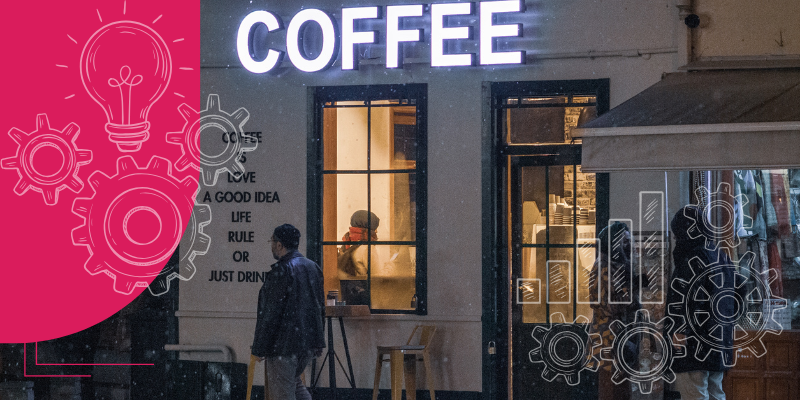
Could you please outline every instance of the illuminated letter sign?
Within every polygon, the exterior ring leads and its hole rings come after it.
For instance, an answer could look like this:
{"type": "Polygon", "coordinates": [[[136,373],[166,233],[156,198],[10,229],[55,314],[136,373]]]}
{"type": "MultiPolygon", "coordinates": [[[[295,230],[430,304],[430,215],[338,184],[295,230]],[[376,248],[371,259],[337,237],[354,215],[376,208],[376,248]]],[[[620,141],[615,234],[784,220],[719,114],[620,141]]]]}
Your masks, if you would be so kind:
{"type": "Polygon", "coordinates": [[[252,29],[256,24],[263,23],[267,28],[269,32],[281,29],[282,25],[280,19],[271,13],[264,11],[255,11],[246,16],[240,25],[237,35],[237,48],[238,56],[243,66],[249,71],[255,73],[264,73],[274,68],[282,59],[283,53],[269,48],[267,56],[263,61],[257,61],[252,58],[250,51],[250,33],[252,29]]]}
{"type": "Polygon", "coordinates": [[[403,30],[399,29],[399,19],[402,17],[421,17],[423,14],[423,5],[404,5],[400,6],[387,6],[386,11],[387,18],[386,37],[386,68],[398,68],[401,58],[399,46],[399,42],[411,42],[420,41],[422,37],[422,29],[408,30],[403,30]]]}
{"type": "Polygon", "coordinates": [[[358,8],[342,8],[342,45],[341,49],[342,55],[342,70],[350,70],[357,69],[357,64],[355,55],[355,46],[358,44],[371,44],[376,42],[376,36],[374,31],[360,32],[355,32],[355,21],[358,19],[374,19],[379,18],[379,7],[360,7],[358,8]]]}
{"type": "Polygon", "coordinates": [[[316,9],[306,9],[297,13],[291,21],[287,29],[286,43],[287,45],[287,52],[292,63],[299,69],[306,72],[314,72],[322,70],[326,68],[332,64],[335,58],[337,39],[335,24],[330,16],[324,12],[316,9]],[[319,55],[314,59],[306,59],[307,55],[301,47],[301,37],[306,23],[314,22],[319,25],[322,31],[322,49],[319,55]]]}
{"type": "Polygon", "coordinates": [[[444,22],[445,16],[452,15],[471,15],[473,11],[473,3],[451,3],[449,4],[433,4],[431,7],[431,66],[435,67],[446,66],[468,66],[474,64],[474,54],[444,54],[444,40],[453,39],[470,39],[470,27],[445,27],[444,22]]]}
{"type": "Polygon", "coordinates": [[[494,52],[494,38],[501,37],[512,37],[521,36],[522,29],[520,24],[508,25],[493,25],[494,14],[499,13],[518,12],[522,11],[522,5],[520,0],[513,0],[509,1],[497,1],[481,2],[480,7],[480,65],[509,64],[520,64],[524,62],[525,58],[525,52],[518,51],[512,52],[494,52]]]}
{"type": "MultiPolygon", "coordinates": [[[[321,71],[334,63],[341,47],[341,70],[358,70],[358,55],[356,49],[359,44],[379,44],[380,35],[376,30],[356,31],[357,20],[381,19],[383,7],[377,6],[341,8],[341,38],[338,31],[339,25],[329,14],[317,9],[300,10],[291,20],[286,31],[286,51],[292,64],[301,71],[310,72],[321,71]],[[303,33],[310,24],[316,24],[321,30],[321,49],[318,55],[309,54],[302,40],[309,36],[303,33]]],[[[495,0],[479,2],[479,54],[458,52],[447,54],[446,44],[456,40],[473,40],[474,26],[448,26],[448,17],[455,16],[473,15],[476,4],[471,2],[430,4],[430,66],[435,67],[447,67],[475,65],[478,57],[480,65],[521,64],[525,62],[525,51],[495,51],[497,38],[522,37],[522,24],[495,24],[497,14],[522,12],[524,8],[523,0],[495,0]]],[[[402,43],[419,42],[424,40],[424,29],[401,29],[401,21],[405,18],[422,17],[426,7],[421,4],[385,6],[385,58],[386,68],[399,68],[402,63],[402,43]]],[[[246,16],[239,27],[237,35],[237,52],[242,65],[248,70],[255,73],[269,72],[282,62],[283,52],[269,48],[265,60],[257,61],[251,49],[251,33],[256,25],[264,24],[270,33],[282,29],[283,25],[278,17],[268,11],[254,11],[246,16]]]]}

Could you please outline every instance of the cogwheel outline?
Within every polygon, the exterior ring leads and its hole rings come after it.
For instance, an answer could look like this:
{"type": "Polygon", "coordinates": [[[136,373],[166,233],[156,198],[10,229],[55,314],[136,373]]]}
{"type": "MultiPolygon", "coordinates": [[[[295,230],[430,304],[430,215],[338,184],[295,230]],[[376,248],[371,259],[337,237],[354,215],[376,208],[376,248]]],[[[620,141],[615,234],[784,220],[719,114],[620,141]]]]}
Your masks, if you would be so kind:
{"type": "Polygon", "coordinates": [[[3,169],[16,169],[19,179],[13,191],[19,196],[24,195],[29,189],[42,194],[46,205],[51,206],[57,204],[60,191],[67,188],[78,194],[84,187],[84,183],[78,176],[79,167],[92,162],[92,152],[88,150],[80,150],[75,142],[80,133],[80,127],[72,121],[61,131],[51,128],[47,114],[43,113],[36,115],[36,128],[32,133],[27,133],[15,127],[10,128],[8,134],[18,145],[15,156],[2,159],[0,163],[3,169]],[[45,147],[54,148],[61,154],[63,161],[59,170],[51,174],[45,174],[35,168],[35,155],[37,151],[45,147]]]}
{"type": "MultiPolygon", "coordinates": [[[[740,241],[738,234],[733,227],[736,213],[734,205],[737,200],[743,208],[749,203],[746,196],[742,194],[734,196],[730,183],[722,182],[717,187],[717,191],[711,192],[704,186],[700,186],[695,191],[696,199],[712,199],[708,202],[699,201],[698,207],[702,207],[698,222],[694,215],[685,215],[688,210],[684,209],[684,216],[694,221],[687,231],[688,236],[693,239],[700,237],[705,238],[705,248],[712,251],[720,247],[734,248],[738,246],[740,241]],[[710,219],[706,217],[716,212],[728,216],[722,219],[727,222],[720,226],[713,225],[710,219]],[[705,229],[699,229],[701,224],[705,229]]],[[[743,227],[747,229],[752,227],[752,218],[743,214],[743,227]]]]}
{"type": "Polygon", "coordinates": [[[704,361],[712,351],[720,352],[723,357],[723,364],[729,367],[735,366],[738,352],[748,349],[754,356],[761,358],[767,351],[762,339],[767,333],[778,334],[782,333],[782,327],[775,319],[775,312],[785,307],[773,308],[769,316],[764,316],[761,307],[764,300],[771,299],[786,300],[772,295],[769,286],[777,277],[777,273],[773,268],[761,274],[752,269],[755,253],[747,252],[741,258],[736,269],[737,263],[723,264],[719,260],[707,265],[698,257],[693,258],[688,262],[694,277],[688,282],[679,278],[673,280],[671,286],[681,297],[682,301],[668,304],[668,313],[681,321],[678,331],[690,330],[688,337],[696,341],[698,345],[694,357],[700,361],[704,361]],[[720,270],[734,266],[734,289],[722,290],[712,298],[702,285],[707,281],[719,288],[724,286],[724,273],[720,270]],[[736,312],[732,315],[722,315],[714,305],[726,297],[733,297],[737,305],[736,312]],[[722,328],[722,324],[734,324],[732,343],[740,342],[731,346],[720,345],[726,330],[722,328]],[[696,310],[691,314],[687,304],[690,301],[710,302],[712,306],[707,310],[696,310]],[[736,289],[747,283],[749,276],[754,277],[755,286],[743,297],[736,293],[736,289]],[[767,326],[771,320],[780,328],[772,329],[767,326]],[[733,350],[730,359],[726,350],[733,350]],[[760,275],[768,275],[762,280],[760,275]],[[713,325],[706,329],[709,324],[713,325]]]}
{"type": "MultiPolygon", "coordinates": [[[[215,186],[219,174],[226,171],[236,176],[246,171],[240,159],[243,153],[254,151],[257,147],[257,142],[254,138],[243,131],[243,126],[248,121],[250,114],[243,106],[230,115],[221,108],[218,94],[209,94],[207,101],[206,109],[199,112],[185,103],[178,106],[178,110],[185,120],[184,128],[179,132],[168,132],[165,139],[168,143],[181,145],[182,155],[174,165],[179,171],[183,171],[190,166],[200,171],[202,176],[203,185],[207,187],[215,186]],[[202,132],[212,129],[215,133],[221,131],[230,134],[235,133],[236,141],[228,140],[224,151],[216,155],[205,154],[200,147],[202,132]]],[[[216,136],[212,140],[218,140],[216,136]]]]}
{"type": "Polygon", "coordinates": [[[187,222],[181,217],[182,211],[195,204],[195,198],[184,195],[187,187],[197,191],[197,181],[190,177],[179,180],[172,175],[172,163],[161,157],[153,156],[145,168],[140,168],[131,156],[123,156],[117,159],[117,174],[111,177],[97,170],[89,177],[89,183],[95,193],[90,197],[76,198],[73,203],[72,212],[83,219],[83,224],[72,230],[72,241],[75,246],[86,246],[90,255],[83,267],[90,275],[107,274],[113,281],[113,291],[130,296],[137,287],[148,287],[148,281],[157,279],[168,281],[172,278],[190,279],[194,273],[193,269],[178,270],[176,275],[163,266],[172,255],[182,236],[182,231],[187,222]],[[159,233],[149,240],[132,236],[127,226],[132,215],[139,212],[144,212],[158,219],[159,233]]]}
{"type": "Polygon", "coordinates": [[[545,363],[541,375],[546,381],[551,382],[560,375],[564,377],[568,385],[573,386],[580,384],[580,372],[584,370],[597,371],[600,363],[593,353],[593,349],[601,345],[600,335],[596,333],[589,333],[589,320],[581,315],[571,324],[567,323],[562,313],[558,312],[552,314],[549,329],[538,325],[532,330],[531,337],[540,345],[530,351],[528,355],[531,363],[545,363]],[[570,349],[569,354],[560,354],[557,345],[564,341],[572,342],[578,351],[570,349]]]}
{"type": "Polygon", "coordinates": [[[153,296],[160,296],[168,292],[170,288],[170,282],[174,279],[179,279],[183,281],[187,281],[193,278],[197,270],[196,266],[194,263],[196,256],[201,256],[207,254],[211,243],[211,238],[204,231],[204,227],[208,225],[212,222],[212,216],[211,207],[206,204],[198,204],[195,198],[195,203],[192,210],[187,227],[181,239],[179,247],[179,261],[177,265],[171,269],[166,268],[149,284],[148,289],[153,296]]]}
{"type": "Polygon", "coordinates": [[[662,334],[662,330],[669,331],[674,325],[674,321],[668,316],[656,323],[651,322],[649,310],[639,308],[636,312],[634,321],[626,325],[618,320],[611,321],[610,328],[614,335],[613,346],[601,349],[601,359],[613,362],[614,372],[611,380],[616,384],[620,384],[626,380],[637,385],[642,394],[651,394],[653,384],[660,379],[670,383],[674,382],[675,374],[672,370],[673,359],[686,356],[686,347],[679,344],[674,344],[671,338],[662,334]],[[635,369],[624,361],[625,342],[637,335],[648,335],[656,340],[657,348],[662,349],[663,353],[653,353],[646,349],[642,353],[648,362],[644,363],[637,357],[637,365],[645,366],[646,370],[635,369]]]}

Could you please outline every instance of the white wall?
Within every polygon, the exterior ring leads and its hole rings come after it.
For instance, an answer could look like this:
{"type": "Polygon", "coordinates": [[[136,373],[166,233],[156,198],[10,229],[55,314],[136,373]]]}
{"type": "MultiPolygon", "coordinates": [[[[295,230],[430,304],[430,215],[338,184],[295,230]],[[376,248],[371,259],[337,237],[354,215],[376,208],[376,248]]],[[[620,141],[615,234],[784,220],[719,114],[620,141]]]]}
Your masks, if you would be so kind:
{"type": "Polygon", "coordinates": [[[701,17],[701,24],[695,33],[695,55],[700,59],[711,59],[721,57],[786,56],[795,56],[800,54],[800,2],[793,0],[766,0],[757,2],[745,0],[695,0],[695,13],[701,17]]]}
{"type": "MultiPolygon", "coordinates": [[[[347,322],[358,387],[371,388],[376,345],[404,343],[415,323],[432,323],[440,327],[433,347],[435,378],[440,390],[481,391],[481,128],[481,81],[526,81],[610,78],[612,107],[658,81],[662,73],[674,71],[676,53],[655,54],[650,57],[571,58],[530,59],[527,66],[435,68],[421,62],[390,71],[379,65],[362,66],[359,71],[340,71],[338,63],[326,72],[304,74],[285,63],[277,74],[254,75],[243,69],[236,57],[235,36],[239,21],[250,11],[262,6],[282,16],[285,24],[300,8],[319,7],[339,17],[341,3],[317,0],[304,2],[282,1],[253,3],[216,0],[202,2],[202,92],[219,94],[223,107],[230,111],[243,106],[252,113],[245,130],[264,132],[264,142],[248,158],[247,167],[257,170],[260,183],[280,192],[281,204],[263,205],[253,209],[258,241],[251,247],[254,260],[247,268],[265,270],[273,261],[266,242],[275,224],[293,222],[305,235],[307,202],[306,197],[307,88],[315,86],[418,83],[428,83],[428,316],[373,316],[347,322]]],[[[672,1],[569,0],[554,2],[529,1],[523,18],[526,37],[515,42],[541,57],[558,53],[673,48],[677,11],[672,1]]],[[[257,293],[261,283],[208,283],[209,270],[243,268],[230,261],[232,247],[223,241],[222,228],[217,228],[209,254],[197,258],[198,274],[192,281],[180,283],[180,341],[186,344],[222,343],[234,348],[237,362],[246,362],[253,333],[257,293]]],[[[612,177],[612,192],[624,198],[638,192],[612,177]]],[[[214,222],[223,222],[236,207],[213,204],[214,222]]],[[[412,53],[426,58],[427,45],[418,45],[412,53]]],[[[247,184],[224,184],[247,189],[247,184]]],[[[388,372],[382,382],[387,388],[388,372]]]]}

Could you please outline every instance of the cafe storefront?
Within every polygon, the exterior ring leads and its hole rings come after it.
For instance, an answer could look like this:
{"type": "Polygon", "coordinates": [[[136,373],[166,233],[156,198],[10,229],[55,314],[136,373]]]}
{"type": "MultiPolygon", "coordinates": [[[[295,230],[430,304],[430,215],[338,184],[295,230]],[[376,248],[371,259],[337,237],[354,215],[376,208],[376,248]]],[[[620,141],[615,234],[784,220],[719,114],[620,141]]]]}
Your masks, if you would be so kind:
{"type": "MultiPolygon", "coordinates": [[[[417,325],[436,326],[426,363],[418,366],[418,398],[427,398],[431,384],[438,399],[596,399],[601,385],[624,385],[635,399],[667,399],[674,359],[705,356],[723,351],[710,340],[697,354],[684,354],[663,329],[672,323],[715,334],[717,325],[735,324],[733,368],[723,382],[729,398],[796,398],[800,392],[800,120],[800,6],[787,0],[768,10],[742,1],[695,0],[593,2],[478,1],[449,3],[292,1],[242,2],[207,0],[201,2],[201,102],[179,111],[201,139],[203,168],[197,202],[210,206],[211,214],[196,239],[209,242],[207,252],[184,252],[179,267],[197,270],[191,280],[175,281],[151,319],[129,320],[134,336],[150,325],[164,332],[156,348],[134,339],[134,352],[164,368],[164,382],[145,381],[134,366],[128,378],[131,398],[207,392],[215,379],[183,373],[179,362],[238,363],[239,369],[219,371],[230,389],[250,357],[258,292],[273,259],[268,242],[275,226],[289,222],[302,231],[300,251],[323,267],[326,294],[364,311],[331,318],[335,356],[305,371],[316,398],[370,398],[376,383],[385,399],[395,382],[386,367],[376,380],[378,346],[403,345],[417,325]],[[735,287],[748,289],[745,295],[724,300],[737,303],[734,314],[690,313],[682,302],[668,302],[671,287],[684,298],[703,299],[699,283],[715,284],[715,276],[699,272],[686,285],[675,285],[672,277],[675,235],[669,224],[678,211],[692,203],[704,211],[700,224],[712,232],[707,243],[736,263],[735,287]],[[617,327],[612,337],[637,339],[635,354],[620,362],[624,339],[603,351],[589,328],[601,295],[622,280],[639,289],[625,304],[641,304],[637,319],[617,327]],[[604,282],[591,275],[601,245],[600,231],[616,222],[625,223],[631,232],[630,275],[604,282]],[[740,29],[744,17],[765,27],[757,33],[740,29]],[[774,48],[772,31],[780,32],[779,48],[774,48]]],[[[253,399],[263,398],[263,368],[256,366],[253,399]]]]}
{"type": "MultiPolygon", "coordinates": [[[[797,256],[798,152],[797,69],[787,60],[736,64],[734,72],[717,58],[705,63],[687,44],[700,40],[682,19],[698,10],[725,13],[716,3],[652,5],[582,3],[576,8],[509,1],[418,5],[402,3],[352,4],[278,2],[264,5],[209,1],[203,3],[202,96],[216,95],[223,110],[247,109],[250,118],[236,129],[259,140],[256,148],[243,153],[244,178],[228,177],[200,191],[199,200],[209,191],[215,221],[204,230],[212,239],[211,251],[195,260],[199,279],[180,283],[179,345],[224,345],[233,350],[236,362],[247,363],[259,278],[272,258],[265,243],[274,225],[286,222],[299,226],[305,237],[300,250],[323,266],[326,292],[339,291],[339,300],[369,306],[369,315],[344,318],[354,381],[337,380],[351,396],[369,396],[373,387],[377,345],[403,344],[416,325],[436,325],[430,364],[438,398],[528,398],[545,392],[547,398],[597,398],[598,377],[591,362],[561,367],[542,352],[544,336],[563,324],[580,327],[593,316],[592,290],[600,290],[589,274],[599,248],[598,232],[615,221],[626,222],[633,236],[633,281],[649,278],[638,299],[654,328],[646,333],[634,367],[638,371],[624,382],[640,398],[662,397],[671,373],[668,360],[679,356],[660,332],[666,319],[681,317],[667,304],[674,239],[669,220],[687,203],[703,207],[718,237],[752,289],[738,313],[739,366],[726,382],[726,390],[745,391],[758,362],[776,363],[760,356],[797,348],[797,256]],[[359,209],[377,215],[375,236],[363,239],[362,273],[343,273],[340,260],[359,209]],[[260,193],[262,201],[225,201],[225,192],[260,193]],[[628,16],[629,26],[613,22],[628,16]]],[[[753,394],[796,393],[797,359],[788,359],[753,394]]],[[[328,370],[313,375],[320,394],[331,394],[328,370]]],[[[185,348],[181,359],[210,360],[215,356],[185,348]]],[[[220,152],[223,144],[203,141],[203,151],[220,152]]],[[[392,386],[387,371],[379,380],[382,390],[392,386]]],[[[335,345],[340,356],[343,344],[334,323],[335,345]]],[[[572,340],[563,351],[586,351],[572,340]]],[[[715,44],[710,33],[702,43],[715,44]]]]}

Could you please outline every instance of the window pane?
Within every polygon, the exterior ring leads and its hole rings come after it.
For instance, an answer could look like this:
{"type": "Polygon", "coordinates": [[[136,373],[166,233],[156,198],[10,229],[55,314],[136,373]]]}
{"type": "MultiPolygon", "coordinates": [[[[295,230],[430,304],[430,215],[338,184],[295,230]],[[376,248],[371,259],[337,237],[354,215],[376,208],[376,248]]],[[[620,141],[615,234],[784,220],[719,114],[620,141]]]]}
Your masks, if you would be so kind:
{"type": "MultiPolygon", "coordinates": [[[[573,308],[575,286],[573,280],[573,271],[574,265],[573,248],[550,248],[548,258],[546,248],[524,248],[523,252],[522,269],[522,278],[518,283],[518,300],[522,305],[522,311],[523,323],[545,323],[548,310],[550,315],[556,312],[562,313],[567,321],[574,321],[573,308]]],[[[587,312],[579,307],[582,312],[587,312]]]]}
{"type": "Polygon", "coordinates": [[[370,170],[400,169],[415,169],[417,155],[416,136],[417,132],[416,121],[416,107],[410,106],[400,107],[376,107],[371,109],[371,139],[370,170]]]}
{"type": "Polygon", "coordinates": [[[351,217],[357,210],[367,210],[367,174],[325,174],[324,178],[323,199],[323,241],[341,241],[343,236],[349,231],[351,217]]]}
{"type": "Polygon", "coordinates": [[[378,240],[385,241],[416,241],[416,174],[399,173],[393,174],[371,174],[371,211],[380,218],[377,234],[378,240]]]}
{"type": "Polygon", "coordinates": [[[372,303],[372,309],[412,309],[411,303],[416,292],[416,246],[402,246],[376,245],[370,247],[375,254],[370,256],[372,261],[370,286],[372,303]]]}
{"type": "MultiPolygon", "coordinates": [[[[571,131],[576,127],[580,126],[596,118],[597,114],[595,105],[584,107],[547,107],[525,108],[510,108],[506,110],[506,120],[504,126],[506,140],[511,144],[558,143],[571,143],[573,139],[571,131]]],[[[536,104],[528,99],[523,98],[523,104],[536,104]]]]}
{"type": "Polygon", "coordinates": [[[568,96],[549,96],[547,97],[523,97],[521,100],[521,104],[564,104],[568,102],[568,96]]]}
{"type": "Polygon", "coordinates": [[[368,166],[367,162],[368,124],[368,109],[364,107],[355,107],[353,108],[336,108],[326,109],[323,114],[324,158],[324,169],[329,170],[366,170],[368,166]]]}
{"type": "Polygon", "coordinates": [[[521,177],[522,183],[520,187],[522,199],[522,243],[527,244],[545,244],[545,238],[544,234],[547,224],[547,208],[546,171],[546,167],[521,167],[521,177]]]}
{"type": "Polygon", "coordinates": [[[577,252],[578,256],[577,263],[576,286],[577,314],[585,317],[591,322],[593,315],[591,307],[591,298],[599,299],[600,293],[599,283],[596,278],[592,279],[591,273],[593,268],[597,253],[597,249],[599,245],[599,239],[579,239],[577,252]]]}

